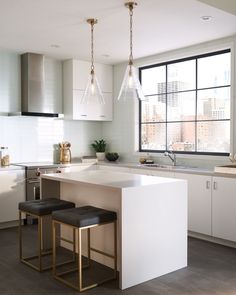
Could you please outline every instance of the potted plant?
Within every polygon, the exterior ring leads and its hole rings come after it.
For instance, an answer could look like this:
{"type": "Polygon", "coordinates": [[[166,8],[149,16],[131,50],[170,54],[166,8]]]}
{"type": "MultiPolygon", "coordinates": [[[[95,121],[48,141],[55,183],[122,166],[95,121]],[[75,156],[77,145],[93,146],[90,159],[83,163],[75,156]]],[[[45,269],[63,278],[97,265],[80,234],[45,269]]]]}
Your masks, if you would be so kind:
{"type": "Polygon", "coordinates": [[[95,150],[98,161],[102,161],[105,160],[105,154],[106,144],[105,140],[101,139],[102,140],[95,140],[91,145],[94,149],[95,150]]]}

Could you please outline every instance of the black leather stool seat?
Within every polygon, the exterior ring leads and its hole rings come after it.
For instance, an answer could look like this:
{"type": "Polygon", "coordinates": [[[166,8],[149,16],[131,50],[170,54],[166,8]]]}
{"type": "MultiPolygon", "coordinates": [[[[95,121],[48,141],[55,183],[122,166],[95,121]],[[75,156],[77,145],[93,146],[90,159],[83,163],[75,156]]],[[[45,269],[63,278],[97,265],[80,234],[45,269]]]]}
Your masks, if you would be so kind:
{"type": "Polygon", "coordinates": [[[71,208],[73,209],[64,210],[60,210],[52,213],[52,217],[53,219],[63,223],[77,227],[84,227],[102,223],[115,221],[117,218],[116,212],[110,211],[104,209],[98,208],[91,206],[83,206],[85,207],[71,208]]]}
{"type": "Polygon", "coordinates": [[[53,211],[58,210],[74,208],[75,204],[71,202],[63,200],[53,198],[49,198],[47,199],[30,201],[22,202],[19,203],[19,210],[33,214],[40,216],[48,215],[52,213],[53,211]]]}

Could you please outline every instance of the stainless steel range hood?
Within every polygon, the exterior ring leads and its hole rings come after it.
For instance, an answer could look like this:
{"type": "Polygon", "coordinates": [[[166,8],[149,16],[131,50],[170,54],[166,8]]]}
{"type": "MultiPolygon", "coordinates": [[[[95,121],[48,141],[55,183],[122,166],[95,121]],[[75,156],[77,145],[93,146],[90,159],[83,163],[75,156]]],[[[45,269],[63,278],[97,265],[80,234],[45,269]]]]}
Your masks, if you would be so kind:
{"type": "Polygon", "coordinates": [[[30,53],[26,53],[21,56],[21,113],[8,114],[11,115],[32,116],[49,117],[60,117],[63,115],[59,115],[60,110],[56,98],[52,97],[46,97],[45,92],[45,83],[44,60],[44,56],[40,54],[30,53]]]}

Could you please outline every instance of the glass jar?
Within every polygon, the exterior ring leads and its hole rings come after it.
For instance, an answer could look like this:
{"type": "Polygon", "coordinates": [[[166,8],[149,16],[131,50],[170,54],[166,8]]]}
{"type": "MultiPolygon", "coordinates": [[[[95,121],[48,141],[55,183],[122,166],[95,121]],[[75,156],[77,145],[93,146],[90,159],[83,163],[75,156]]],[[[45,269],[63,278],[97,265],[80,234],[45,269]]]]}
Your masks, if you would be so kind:
{"type": "Polygon", "coordinates": [[[8,147],[2,147],[0,148],[1,154],[1,166],[9,166],[10,164],[10,160],[8,147]]]}

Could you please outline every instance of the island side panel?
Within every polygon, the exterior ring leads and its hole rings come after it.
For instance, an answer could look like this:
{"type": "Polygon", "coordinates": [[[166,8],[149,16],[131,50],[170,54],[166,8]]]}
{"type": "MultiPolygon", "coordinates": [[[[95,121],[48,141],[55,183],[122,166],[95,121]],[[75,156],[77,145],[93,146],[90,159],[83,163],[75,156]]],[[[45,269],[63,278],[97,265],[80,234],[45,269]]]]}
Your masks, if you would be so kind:
{"type": "MultiPolygon", "coordinates": [[[[113,211],[117,212],[118,224],[118,269],[120,269],[120,228],[121,190],[116,188],[97,186],[85,184],[73,184],[61,182],[61,198],[65,200],[71,201],[75,203],[77,208],[78,207],[89,205],[102,208],[113,211]]],[[[113,246],[114,248],[113,239],[113,226],[112,224],[91,229],[91,246],[99,249],[108,253],[113,254],[113,246]]],[[[111,259],[92,252],[92,259],[97,261],[110,267],[114,267],[111,259]]],[[[70,229],[64,227],[61,232],[64,237],[71,239],[72,237],[72,233],[70,229]]],[[[86,255],[86,233],[85,233],[82,240],[83,254],[86,255]]],[[[63,246],[68,247],[65,243],[63,246]]]]}
{"type": "Polygon", "coordinates": [[[122,253],[122,289],[127,288],[187,266],[187,183],[184,181],[132,188],[122,189],[122,239],[121,248],[125,250],[122,253]]]}
{"type": "Polygon", "coordinates": [[[41,178],[40,183],[40,189],[41,199],[52,198],[60,198],[60,183],[59,181],[51,180],[43,178],[41,178]]]}

